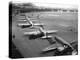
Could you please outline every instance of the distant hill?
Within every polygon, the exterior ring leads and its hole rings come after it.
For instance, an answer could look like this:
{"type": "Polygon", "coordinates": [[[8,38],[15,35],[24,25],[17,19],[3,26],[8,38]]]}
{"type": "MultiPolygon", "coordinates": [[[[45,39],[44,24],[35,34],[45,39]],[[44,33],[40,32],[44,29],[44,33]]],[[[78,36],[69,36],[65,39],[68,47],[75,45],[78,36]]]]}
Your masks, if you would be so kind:
{"type": "Polygon", "coordinates": [[[35,4],[29,3],[11,3],[12,5],[12,12],[14,13],[18,12],[16,13],[20,12],[19,13],[31,12],[35,12],[44,11],[54,11],[55,12],[60,11],[67,12],[68,9],[70,12],[75,12],[73,11],[78,12],[78,10],[74,9],[69,9],[59,8],[55,7],[57,8],[49,8],[36,6],[35,4]]]}

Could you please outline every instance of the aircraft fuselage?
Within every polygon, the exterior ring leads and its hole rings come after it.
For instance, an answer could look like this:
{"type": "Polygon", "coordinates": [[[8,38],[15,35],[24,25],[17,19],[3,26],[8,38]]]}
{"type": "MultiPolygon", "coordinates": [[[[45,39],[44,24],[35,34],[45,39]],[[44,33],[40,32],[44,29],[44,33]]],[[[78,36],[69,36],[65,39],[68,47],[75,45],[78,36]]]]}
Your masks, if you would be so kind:
{"type": "Polygon", "coordinates": [[[39,33],[35,35],[35,34],[30,35],[29,38],[30,39],[34,39],[39,38],[45,35],[43,34],[45,33],[39,33]]]}

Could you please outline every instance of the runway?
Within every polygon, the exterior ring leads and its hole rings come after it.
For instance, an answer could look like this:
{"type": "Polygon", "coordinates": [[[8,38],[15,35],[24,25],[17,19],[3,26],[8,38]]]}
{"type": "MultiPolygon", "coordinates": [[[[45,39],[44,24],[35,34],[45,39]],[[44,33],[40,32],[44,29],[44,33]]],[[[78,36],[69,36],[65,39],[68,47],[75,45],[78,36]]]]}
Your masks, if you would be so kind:
{"type": "MultiPolygon", "coordinates": [[[[76,13],[68,13],[64,12],[66,13],[56,12],[32,12],[30,13],[24,13],[22,14],[24,15],[24,14],[29,15],[33,14],[34,15],[33,18],[35,18],[35,20],[37,20],[41,22],[45,24],[47,26],[44,26],[46,30],[58,30],[60,31],[56,34],[61,37],[67,41],[70,42],[74,40],[78,41],[78,30],[77,32],[78,28],[78,14],[76,13]],[[41,15],[40,16],[40,18],[38,19],[36,19],[36,17],[37,14],[41,15]]],[[[23,18],[24,20],[24,16],[21,16],[20,17],[21,14],[19,14],[15,16],[12,16],[12,35],[15,35],[15,39],[12,40],[12,41],[16,46],[24,57],[29,57],[27,58],[32,57],[39,57],[48,56],[52,56],[54,52],[47,53],[45,54],[41,54],[41,50],[50,45],[50,43],[46,40],[39,39],[31,40],[28,39],[28,36],[25,37],[23,33],[26,32],[34,31],[36,29],[28,29],[30,28],[20,29],[22,28],[15,26],[19,23],[23,23],[21,22],[19,22],[17,21],[23,18]]],[[[55,34],[51,35],[53,36],[53,41],[54,39],[55,34]]],[[[54,48],[56,46],[54,43],[54,48]]],[[[60,46],[60,44],[57,45],[60,46]]]]}

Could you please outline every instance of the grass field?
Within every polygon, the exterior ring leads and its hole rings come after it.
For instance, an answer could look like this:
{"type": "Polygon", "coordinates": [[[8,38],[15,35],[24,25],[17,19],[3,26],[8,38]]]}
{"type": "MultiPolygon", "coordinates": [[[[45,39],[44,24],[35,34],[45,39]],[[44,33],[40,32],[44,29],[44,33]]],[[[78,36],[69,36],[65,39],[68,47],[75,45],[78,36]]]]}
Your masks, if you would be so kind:
{"type": "MultiPolygon", "coordinates": [[[[61,12],[63,13],[57,12],[33,12],[31,13],[25,13],[27,17],[27,15],[31,16],[33,13],[33,17],[31,17],[36,19],[34,20],[37,20],[45,24],[47,26],[44,26],[46,30],[58,30],[60,31],[56,34],[61,37],[67,41],[70,42],[74,40],[78,40],[78,30],[77,32],[78,28],[78,14],[76,13],[68,13],[64,12],[66,13],[61,12]],[[36,18],[36,15],[40,15],[39,19],[36,18]]],[[[19,19],[20,21],[23,17],[24,20],[24,16],[23,16],[19,16],[22,14],[19,14],[17,15],[12,17],[12,35],[15,34],[15,39],[12,40],[13,42],[19,50],[24,57],[39,57],[48,56],[52,56],[54,52],[52,52],[44,54],[39,54],[42,52],[40,51],[51,44],[46,40],[37,39],[35,40],[29,40],[27,36],[25,38],[23,35],[24,32],[26,32],[30,31],[28,32],[36,30],[34,29],[28,29],[30,28],[20,29],[22,28],[15,26],[19,23],[23,23],[22,22],[18,22],[19,19]]],[[[52,36],[53,36],[53,41],[54,39],[54,35],[55,37],[54,33],[52,36]]],[[[56,46],[54,43],[54,48],[56,46]]],[[[61,45],[59,44],[58,44],[59,46],[61,45]]],[[[24,12],[23,14],[24,15],[24,12]]]]}

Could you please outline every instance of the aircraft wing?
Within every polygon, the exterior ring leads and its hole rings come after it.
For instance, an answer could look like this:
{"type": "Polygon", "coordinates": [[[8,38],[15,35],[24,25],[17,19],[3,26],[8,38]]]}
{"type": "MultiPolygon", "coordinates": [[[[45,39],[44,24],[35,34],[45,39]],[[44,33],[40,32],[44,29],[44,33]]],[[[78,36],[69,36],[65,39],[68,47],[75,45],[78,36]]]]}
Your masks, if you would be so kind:
{"type": "Polygon", "coordinates": [[[52,38],[52,36],[42,36],[44,37],[40,37],[43,39],[52,38]]]}
{"type": "Polygon", "coordinates": [[[54,43],[53,45],[51,45],[43,49],[42,52],[44,52],[53,51],[57,49],[57,47],[54,47],[54,43]]]}
{"type": "Polygon", "coordinates": [[[36,31],[32,31],[34,32],[24,32],[25,37],[26,36],[33,35],[37,35],[39,33],[36,31]]]}
{"type": "Polygon", "coordinates": [[[45,32],[48,34],[55,34],[59,31],[57,30],[49,30],[45,32]]]}
{"type": "Polygon", "coordinates": [[[34,33],[32,32],[24,32],[25,37],[27,35],[32,35],[34,33]]]}
{"type": "Polygon", "coordinates": [[[22,21],[26,22],[28,21],[24,19],[25,20],[17,20],[22,22],[24,22],[22,21]]]}
{"type": "Polygon", "coordinates": [[[36,23],[33,25],[45,25],[42,23],[36,23]]]}
{"type": "Polygon", "coordinates": [[[16,25],[18,26],[29,25],[31,24],[25,23],[20,23],[16,25]]]}

